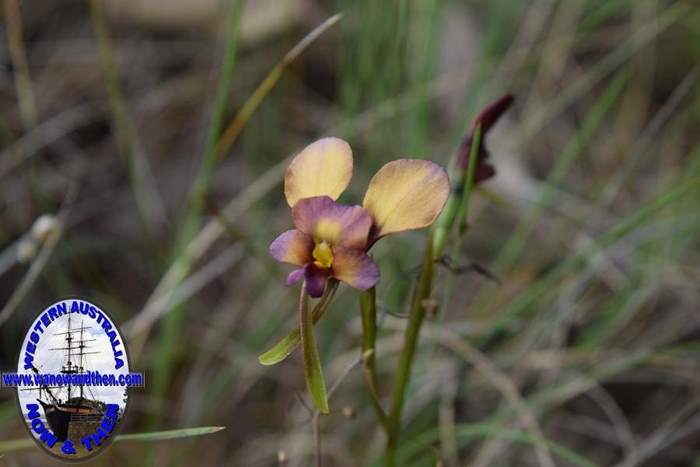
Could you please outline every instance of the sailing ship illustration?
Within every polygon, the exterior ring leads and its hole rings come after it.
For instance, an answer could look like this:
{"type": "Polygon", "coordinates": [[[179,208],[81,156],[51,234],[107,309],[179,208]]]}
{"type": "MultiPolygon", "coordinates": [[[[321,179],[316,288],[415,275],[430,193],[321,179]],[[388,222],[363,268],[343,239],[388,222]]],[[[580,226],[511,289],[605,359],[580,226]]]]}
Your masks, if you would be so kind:
{"type": "MultiPolygon", "coordinates": [[[[44,385],[26,390],[39,390],[37,401],[42,405],[46,420],[51,430],[59,441],[82,438],[95,430],[101,423],[106,410],[106,403],[95,399],[89,386],[68,384],[61,386],[52,386],[44,385]]],[[[85,355],[101,353],[97,351],[85,351],[90,347],[86,344],[97,339],[85,339],[83,332],[91,326],[84,326],[82,322],[79,328],[71,329],[71,317],[69,313],[67,331],[53,334],[64,336],[65,347],[48,349],[52,351],[64,351],[64,357],[60,372],[64,375],[86,374],[85,362],[85,355]]],[[[39,369],[33,368],[35,374],[40,374],[39,369]]]]}

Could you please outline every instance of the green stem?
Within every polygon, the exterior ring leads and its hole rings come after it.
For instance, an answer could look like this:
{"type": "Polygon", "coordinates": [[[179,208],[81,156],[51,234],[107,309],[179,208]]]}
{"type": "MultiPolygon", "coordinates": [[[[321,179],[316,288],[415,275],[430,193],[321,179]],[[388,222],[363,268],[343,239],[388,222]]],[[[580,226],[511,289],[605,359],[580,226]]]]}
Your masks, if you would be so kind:
{"type": "Polygon", "coordinates": [[[317,323],[325,313],[331,303],[332,302],[338,288],[339,282],[335,278],[330,278],[327,282],[325,291],[323,295],[317,304],[312,311],[312,316],[313,324],[317,323]]]}
{"type": "Polygon", "coordinates": [[[452,193],[435,225],[432,233],[427,240],[421,273],[418,279],[411,304],[411,308],[404,336],[404,344],[400,357],[398,370],[395,376],[392,403],[388,418],[386,465],[390,467],[394,466],[400,431],[401,414],[422,323],[426,315],[425,301],[430,298],[433,283],[434,261],[442,255],[448,234],[457,219],[461,234],[466,226],[470,196],[473,188],[481,136],[480,124],[475,130],[473,141],[470,149],[469,162],[466,170],[459,170],[455,175],[452,193]]]}
{"type": "Polygon", "coordinates": [[[394,379],[393,400],[392,406],[388,416],[388,424],[389,428],[387,444],[386,466],[394,466],[400,430],[401,413],[417,345],[421,325],[425,317],[426,310],[424,306],[425,300],[429,298],[431,292],[433,275],[433,268],[434,264],[432,246],[433,240],[431,235],[427,241],[422,270],[415,289],[407,325],[404,336],[404,345],[400,357],[398,369],[394,379]]]}
{"type": "MultiPolygon", "coordinates": [[[[286,359],[296,348],[300,342],[301,336],[299,328],[293,330],[289,333],[269,350],[258,357],[259,362],[264,365],[274,365],[286,359]]],[[[329,307],[338,288],[338,281],[334,279],[329,279],[324,294],[316,306],[312,309],[312,321],[314,325],[319,321],[329,307]]]]}
{"type": "Polygon", "coordinates": [[[442,253],[445,247],[445,243],[450,230],[459,214],[459,223],[461,230],[467,218],[469,198],[473,189],[474,179],[477,163],[479,147],[481,143],[481,125],[478,125],[475,130],[470,150],[468,168],[461,168],[451,175],[452,181],[452,188],[451,193],[440,215],[433,226],[433,251],[435,257],[439,257],[442,253]]]}
{"type": "Polygon", "coordinates": [[[460,233],[463,233],[467,224],[467,218],[469,210],[469,202],[470,196],[473,190],[474,180],[481,141],[481,125],[479,124],[475,129],[471,147],[470,150],[469,161],[460,204],[458,224],[460,233]]]}
{"type": "MultiPolygon", "coordinates": [[[[442,212],[434,224],[433,243],[432,247],[434,252],[443,252],[448,235],[451,227],[458,212],[462,195],[462,191],[464,183],[464,177],[458,176],[452,184],[452,189],[451,194],[442,212]]],[[[461,174],[466,173],[462,170],[461,174]]]]}
{"type": "Polygon", "coordinates": [[[376,351],[375,347],[377,331],[376,302],[376,290],[374,287],[360,294],[360,302],[363,332],[362,349],[362,354],[366,379],[369,391],[370,401],[375,412],[383,427],[388,434],[389,428],[387,416],[381,404],[379,396],[375,362],[375,357],[376,351]]]}

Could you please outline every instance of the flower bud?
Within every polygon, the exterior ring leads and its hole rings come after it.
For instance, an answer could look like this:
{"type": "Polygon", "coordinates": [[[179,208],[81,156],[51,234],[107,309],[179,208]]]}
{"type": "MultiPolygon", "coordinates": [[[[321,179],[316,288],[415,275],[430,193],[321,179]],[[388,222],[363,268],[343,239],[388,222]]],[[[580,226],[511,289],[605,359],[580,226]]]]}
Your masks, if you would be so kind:
{"type": "Polygon", "coordinates": [[[485,141],[487,134],[502,116],[511,106],[513,102],[513,95],[509,94],[505,94],[485,107],[477,116],[472,123],[469,130],[459,148],[457,158],[457,166],[462,170],[466,170],[469,165],[469,160],[475,135],[476,129],[480,127],[480,137],[479,148],[477,148],[477,163],[474,176],[474,183],[477,184],[490,178],[495,175],[495,170],[493,166],[486,161],[490,155],[485,145],[485,141]]]}

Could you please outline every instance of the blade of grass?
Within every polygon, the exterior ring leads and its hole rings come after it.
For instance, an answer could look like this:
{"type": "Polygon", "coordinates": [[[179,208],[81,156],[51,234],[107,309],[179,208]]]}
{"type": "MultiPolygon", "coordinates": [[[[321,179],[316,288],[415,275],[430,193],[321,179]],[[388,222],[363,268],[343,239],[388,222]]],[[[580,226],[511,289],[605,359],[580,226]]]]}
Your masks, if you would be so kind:
{"type": "MultiPolygon", "coordinates": [[[[177,293],[178,286],[185,278],[189,271],[186,261],[175,261],[168,269],[161,279],[142,309],[136,316],[125,323],[122,328],[132,339],[131,350],[137,355],[145,342],[148,332],[156,321],[156,315],[150,311],[157,303],[177,293]]],[[[274,166],[245,188],[243,192],[232,199],[221,212],[228,218],[237,218],[250,208],[278,184],[291,157],[290,156],[274,166]]],[[[201,258],[220,236],[226,231],[219,218],[210,220],[187,246],[183,255],[191,263],[201,258]]]]}
{"type": "Polygon", "coordinates": [[[34,258],[29,269],[24,276],[18,287],[13,292],[8,300],[0,312],[0,327],[6,322],[20,305],[35,284],[44,270],[63,235],[63,231],[69,214],[77,195],[77,184],[73,183],[69,187],[63,200],[62,205],[51,225],[51,227],[46,236],[41,243],[41,248],[38,253],[34,258]]]}
{"type": "Polygon", "coordinates": [[[582,96],[622,64],[626,62],[631,56],[687,14],[689,6],[683,2],[679,1],[664,10],[663,13],[611,51],[591,68],[588,73],[584,74],[569,84],[559,96],[552,102],[529,115],[517,138],[519,144],[525,146],[546,125],[560,114],[577,99],[582,96]]]}
{"type": "Polygon", "coordinates": [[[199,427],[178,429],[145,433],[139,433],[118,435],[115,439],[115,442],[147,442],[177,439],[199,436],[215,433],[227,428],[223,426],[209,426],[205,427],[199,427]]]}
{"type": "MultiPolygon", "coordinates": [[[[203,154],[201,168],[191,190],[183,219],[174,248],[174,263],[181,266],[183,274],[178,283],[189,273],[192,262],[186,255],[186,245],[192,240],[199,226],[216,161],[216,145],[224,119],[233,78],[233,72],[237,54],[240,19],[244,2],[240,0],[232,0],[228,6],[226,29],[227,33],[221,74],[219,78],[203,154]]],[[[152,391],[159,396],[167,389],[176,349],[175,341],[182,333],[184,314],[182,307],[177,307],[170,313],[164,316],[162,333],[156,345],[152,391]]]]}
{"type": "MultiPolygon", "coordinates": [[[[199,224],[199,216],[203,208],[212,172],[218,159],[222,157],[234,142],[240,131],[278,80],[287,65],[297,57],[317,38],[340,19],[342,15],[334,15],[308,34],[293,48],[285,56],[249,98],[220,137],[218,138],[221,122],[212,121],[212,126],[217,125],[216,133],[212,128],[205,153],[205,160],[202,171],[195,184],[191,199],[191,208],[185,221],[178,245],[181,251],[172,264],[157,287],[148,303],[162,294],[170,294],[187,275],[194,261],[213,241],[214,237],[220,235],[222,229],[208,225],[195,236],[194,230],[199,224]]],[[[273,168],[263,177],[259,181],[263,189],[257,190],[258,184],[251,185],[250,193],[260,196],[275,184],[287,163],[283,162],[273,168]]],[[[154,321],[139,317],[138,326],[139,331],[146,331],[154,321]]],[[[177,325],[173,324],[174,329],[170,333],[170,339],[165,339],[163,346],[168,345],[177,333],[177,325]]],[[[229,50],[235,47],[235,39],[229,27],[229,50]]],[[[232,18],[238,23],[240,11],[232,11],[232,18]]],[[[221,93],[227,92],[230,86],[221,85],[221,93]]],[[[248,191],[241,196],[247,202],[248,191]]],[[[230,204],[222,214],[228,214],[230,204]]],[[[223,119],[223,108],[219,115],[223,119]]]]}
{"type": "Polygon", "coordinates": [[[91,17],[98,47],[98,53],[105,79],[109,103],[116,132],[116,139],[118,150],[128,167],[129,176],[138,212],[142,223],[148,233],[152,233],[156,224],[162,222],[164,210],[160,197],[155,188],[156,185],[146,156],[136,137],[137,132],[133,125],[133,120],[129,117],[119,83],[119,78],[102,6],[102,0],[90,0],[89,4],[91,17]]]}
{"type": "Polygon", "coordinates": [[[493,269],[497,271],[507,270],[513,263],[524,248],[530,232],[541,216],[547,204],[555,194],[555,189],[561,182],[575,161],[594,136],[623,90],[627,82],[629,74],[623,69],[608,86],[586,117],[580,130],[564,149],[549,174],[542,192],[537,203],[532,206],[504,246],[494,264],[493,269]]]}
{"type": "MultiPolygon", "coordinates": [[[[218,432],[226,428],[222,426],[209,426],[205,427],[196,427],[144,433],[123,434],[115,436],[114,443],[127,442],[152,442],[201,436],[218,432]]],[[[4,454],[22,450],[31,449],[37,445],[31,438],[27,437],[22,439],[0,441],[0,454],[4,454]]]]}
{"type": "MultiPolygon", "coordinates": [[[[547,449],[572,465],[584,467],[597,467],[596,463],[564,446],[545,439],[532,437],[525,432],[518,430],[514,430],[498,424],[477,423],[457,425],[455,432],[456,438],[463,442],[481,438],[494,438],[507,440],[518,443],[527,444],[547,449]]],[[[422,451],[428,451],[429,446],[438,440],[439,431],[436,427],[423,433],[409,442],[404,444],[398,455],[398,463],[403,466],[412,465],[425,465],[418,462],[409,464],[410,460],[422,451]]]]}
{"type": "Polygon", "coordinates": [[[489,328],[480,339],[480,347],[493,336],[506,329],[508,325],[528,311],[533,303],[541,296],[556,289],[555,285],[575,268],[583,263],[597,251],[611,245],[620,240],[653,217],[657,212],[684,197],[692,190],[700,187],[700,179],[694,178],[650,201],[633,214],[625,218],[598,239],[594,243],[577,254],[566,259],[519,295],[506,307],[499,319],[495,320],[489,328]]]}
{"type": "Polygon", "coordinates": [[[292,63],[305,49],[326,31],[335,24],[343,17],[340,13],[332,16],[326,20],[308,34],[288,52],[285,55],[282,59],[268,74],[247,100],[228,125],[224,131],[216,147],[217,158],[223,158],[253,114],[258,108],[263,100],[270,92],[282,75],[288,65],[292,63]]]}
{"type": "Polygon", "coordinates": [[[20,12],[20,4],[19,0],[4,0],[4,17],[7,33],[7,42],[11,61],[13,66],[15,86],[17,91],[18,105],[23,124],[26,129],[32,128],[37,122],[37,109],[30,78],[23,38],[22,24],[20,12]]]}

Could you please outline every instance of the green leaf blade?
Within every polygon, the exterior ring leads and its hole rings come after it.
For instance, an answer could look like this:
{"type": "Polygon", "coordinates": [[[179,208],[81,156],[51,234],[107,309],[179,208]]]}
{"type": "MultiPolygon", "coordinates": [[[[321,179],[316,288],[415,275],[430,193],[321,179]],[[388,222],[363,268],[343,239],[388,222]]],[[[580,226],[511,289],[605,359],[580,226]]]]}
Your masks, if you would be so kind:
{"type": "Polygon", "coordinates": [[[308,298],[305,287],[302,288],[299,308],[300,316],[300,331],[303,356],[305,381],[312,400],[319,411],[325,414],[329,413],[328,400],[324,376],[322,371],[320,358],[313,330],[313,322],[311,314],[309,311],[308,298]]]}
{"type": "MultiPolygon", "coordinates": [[[[222,426],[206,426],[204,427],[198,427],[177,429],[154,432],[126,434],[117,435],[114,440],[115,443],[120,442],[151,442],[185,438],[205,435],[218,432],[226,428],[222,426]]],[[[37,444],[29,437],[26,438],[0,441],[0,455],[4,454],[33,448],[37,444]]]]}
{"type": "Polygon", "coordinates": [[[268,351],[258,356],[258,359],[261,364],[267,366],[274,365],[286,359],[297,347],[301,339],[301,337],[299,329],[294,329],[268,351]]]}
{"type": "Polygon", "coordinates": [[[160,441],[165,440],[185,438],[205,435],[218,432],[223,430],[227,427],[221,426],[207,426],[205,427],[198,427],[169,430],[154,432],[140,433],[136,433],[119,435],[115,438],[115,442],[131,441],[142,442],[160,441]]]}
{"type": "MultiPolygon", "coordinates": [[[[279,363],[287,358],[297,347],[301,340],[301,335],[298,328],[290,332],[269,350],[258,356],[259,362],[263,365],[270,366],[279,363]]],[[[325,313],[333,299],[338,287],[338,281],[330,279],[323,296],[313,310],[312,315],[313,324],[316,324],[325,313]]]]}

